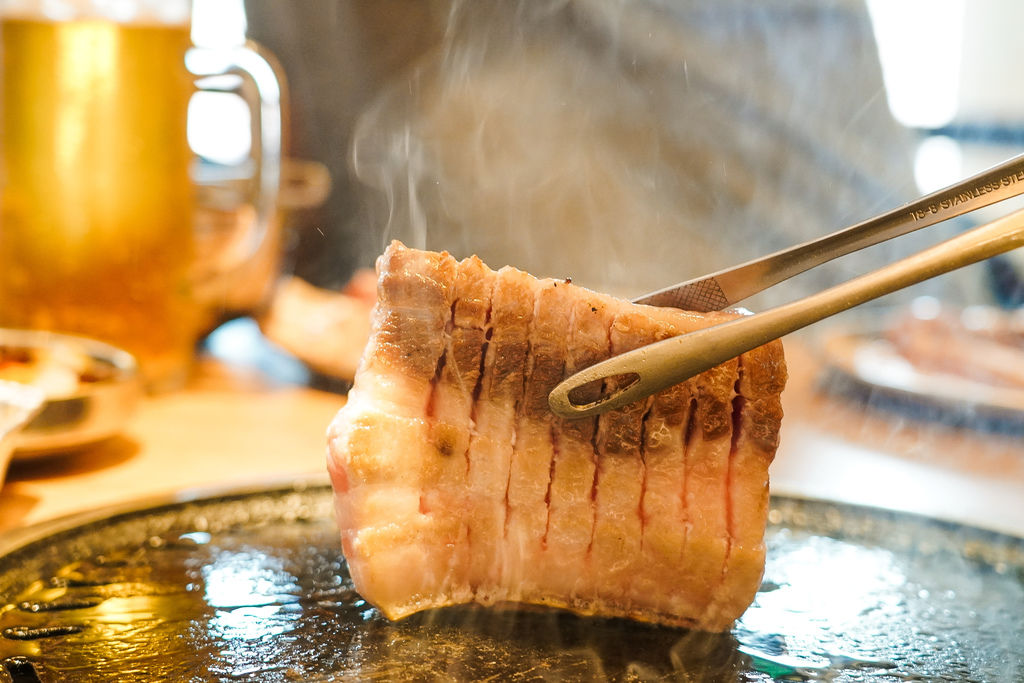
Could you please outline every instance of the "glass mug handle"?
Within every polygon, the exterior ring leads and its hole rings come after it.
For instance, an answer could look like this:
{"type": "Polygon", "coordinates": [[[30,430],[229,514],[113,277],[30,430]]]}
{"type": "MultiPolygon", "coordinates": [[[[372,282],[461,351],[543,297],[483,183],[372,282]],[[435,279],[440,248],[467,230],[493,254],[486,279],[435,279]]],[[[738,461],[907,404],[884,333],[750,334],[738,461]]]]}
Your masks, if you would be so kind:
{"type": "Polygon", "coordinates": [[[200,254],[201,269],[197,274],[197,296],[224,309],[213,314],[247,312],[265,300],[278,275],[280,218],[279,213],[285,127],[287,119],[284,77],[273,56],[256,43],[247,40],[244,45],[212,48],[191,47],[186,54],[186,68],[197,80],[198,90],[232,92],[241,96],[249,106],[251,117],[251,155],[255,163],[254,178],[245,201],[254,208],[254,217],[231,240],[214,254],[200,254]],[[242,88],[217,77],[236,76],[242,79],[242,88]]]}

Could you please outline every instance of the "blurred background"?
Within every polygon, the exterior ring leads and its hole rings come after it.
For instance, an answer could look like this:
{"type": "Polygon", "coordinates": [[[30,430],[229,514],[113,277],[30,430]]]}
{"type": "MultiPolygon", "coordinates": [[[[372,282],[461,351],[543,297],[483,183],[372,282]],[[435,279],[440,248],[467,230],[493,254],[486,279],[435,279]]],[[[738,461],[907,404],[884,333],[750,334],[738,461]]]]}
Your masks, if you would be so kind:
{"type": "MultiPolygon", "coordinates": [[[[150,495],[186,500],[200,491],[324,476],[324,431],[343,405],[370,333],[374,261],[391,240],[525,270],[629,298],[832,233],[1024,152],[1024,5],[1015,0],[74,0],[0,0],[0,385],[41,383],[47,392],[0,426],[0,557],[7,532],[150,495]],[[81,333],[117,346],[96,348],[51,333],[81,333]],[[43,337],[7,336],[24,326],[43,337]]],[[[891,295],[786,337],[785,420],[771,474],[773,495],[873,506],[1024,537],[1024,257],[1013,252],[891,295]]],[[[928,590],[886,569],[885,575],[944,623],[934,631],[909,614],[904,629],[878,628],[877,639],[897,638],[913,660],[881,674],[931,680],[919,663],[933,652],[967,659],[950,679],[963,678],[973,661],[953,627],[1002,639],[985,656],[1014,651],[1019,605],[968,581],[971,590],[928,590]],[[984,630],[986,606],[1001,618],[984,630]]],[[[242,600],[226,603],[216,580],[204,613],[240,626],[220,650],[233,677],[253,679],[270,666],[266,646],[300,643],[282,631],[296,613],[258,600],[268,576],[246,551],[229,564],[242,600]],[[234,655],[251,644],[250,661],[234,655]]],[[[1010,212],[1020,201],[1007,202],[844,257],[742,302],[755,312],[822,290],[1010,212]]],[[[842,551],[822,566],[816,553],[799,562],[818,580],[838,582],[823,604],[862,625],[893,614],[898,600],[863,605],[848,581],[874,578],[842,551]]],[[[971,564],[1024,596],[1021,553],[1011,563],[971,564]]],[[[13,670],[2,646],[47,657],[59,641],[46,632],[47,648],[0,637],[0,681],[13,670]]],[[[150,612],[128,605],[123,628],[153,645],[150,612]]],[[[0,625],[45,618],[0,595],[0,625]]],[[[962,577],[966,563],[928,552],[940,576],[962,577]]],[[[192,564],[181,571],[191,595],[210,577],[192,564]]],[[[775,622],[761,648],[799,640],[775,622]]],[[[302,676],[300,655],[269,675],[302,676]]],[[[828,644],[845,640],[845,631],[828,624],[828,644]]],[[[137,667],[140,652],[111,641],[137,667]]],[[[117,624],[110,601],[97,624],[117,624]]],[[[92,652],[70,631],[72,653],[92,652]]],[[[1006,660],[1006,671],[1024,670],[1020,656],[1006,660]]]]}
{"type": "MultiPolygon", "coordinates": [[[[165,340],[176,337],[170,380],[147,378],[147,386],[182,387],[197,341],[217,355],[238,358],[268,339],[252,356],[283,349],[286,375],[308,382],[307,370],[349,382],[369,332],[374,260],[394,238],[414,247],[479,256],[494,269],[507,265],[630,298],[832,233],[967,177],[1024,151],[1024,97],[1015,86],[1023,74],[1019,34],[1024,8],[1008,0],[903,0],[472,0],[212,0],[110,3],[105,0],[0,0],[6,33],[4,93],[11,103],[5,125],[10,172],[4,195],[5,238],[0,243],[0,325],[86,333],[126,347],[142,358],[143,375],[165,340]],[[105,136],[117,128],[100,107],[77,109],[115,89],[75,85],[109,83],[107,59],[132,76],[135,57],[121,50],[108,22],[66,21],[78,12],[106,17],[135,7],[134,32],[178,6],[172,32],[190,73],[173,74],[188,137],[170,144],[150,132],[147,152],[126,132],[119,141],[132,163],[116,163],[108,145],[61,137],[85,119],[105,136]],[[199,207],[175,205],[181,215],[157,230],[146,225],[166,210],[148,207],[122,227],[105,227],[104,206],[147,194],[131,169],[144,166],[199,207]],[[48,21],[63,30],[108,31],[101,39],[55,39],[70,57],[48,61],[38,49],[39,77],[24,76],[17,63],[34,59],[19,32],[48,21]],[[50,106],[38,99],[48,68],[65,76],[50,106]],[[29,133],[38,131],[55,169],[45,173],[29,133]],[[175,149],[175,178],[154,158],[175,149]],[[43,274],[61,250],[68,273],[43,274]],[[57,177],[71,200],[51,201],[57,177]],[[71,210],[86,198],[98,218],[71,210]],[[253,75],[228,63],[235,58],[255,68],[253,75]],[[150,294],[124,293],[152,280],[150,294]],[[54,125],[33,110],[55,110],[54,125]],[[113,166],[84,176],[75,168],[113,166]],[[52,206],[60,228],[45,224],[52,206]],[[35,11],[45,22],[18,19],[35,11]],[[183,80],[199,76],[197,93],[183,80]],[[194,215],[195,231],[180,230],[194,215]]],[[[982,344],[1024,349],[1023,257],[1011,253],[907,289],[812,327],[811,337],[843,325],[863,343],[883,337],[919,370],[974,364],[982,344]]],[[[836,260],[741,302],[754,311],[789,302],[883,266],[1022,205],[1011,200],[836,260]]],[[[103,107],[125,113],[156,96],[128,92],[161,79],[145,77],[103,107]]],[[[965,375],[1024,385],[996,368],[972,368],[965,375]]]]}
{"type": "MultiPolygon", "coordinates": [[[[345,392],[367,341],[375,287],[371,267],[390,240],[521,269],[629,298],[825,235],[955,182],[1024,151],[1021,27],[1024,7],[1009,0],[641,0],[201,0],[110,2],[103,0],[0,0],[3,12],[4,158],[0,325],[87,334],[126,348],[139,357],[147,390],[187,388],[192,361],[205,355],[256,368],[286,382],[345,392]],[[185,197],[161,223],[159,207],[108,226],[104,211],[148,194],[141,167],[185,197]],[[122,36],[149,30],[173,37],[162,77],[145,74],[122,36]],[[135,102],[182,117],[136,134],[106,115],[109,108],[141,127],[150,117],[135,102]],[[100,134],[67,138],[87,120],[100,134]],[[170,352],[169,373],[146,372],[170,352]],[[60,47],[34,49],[29,32],[60,47]],[[174,150],[173,178],[160,158],[174,150]],[[188,128],[169,145],[165,132],[188,128]],[[53,201],[57,186],[70,199],[53,201]]],[[[808,384],[872,408],[954,427],[1020,428],[1024,405],[1023,258],[1014,252],[890,295],[794,335],[791,357],[808,365],[808,384]]],[[[788,302],[885,265],[1022,205],[1009,201],[833,261],[742,302],[753,311],[788,302]]]]}
{"type": "MultiPolygon", "coordinates": [[[[196,6],[218,16],[193,28],[227,40],[242,32],[275,53],[288,82],[290,155],[319,162],[330,173],[331,189],[323,204],[291,218],[287,261],[297,275],[320,287],[339,287],[360,267],[370,266],[390,238],[463,256],[476,252],[494,268],[509,263],[543,276],[569,276],[583,285],[631,296],[736,263],[841,228],[982,169],[1021,151],[1024,98],[1016,88],[1022,63],[1017,32],[1024,10],[1010,0],[876,1],[700,1],[542,0],[515,2],[309,0],[302,3],[218,0],[196,6]]],[[[755,309],[797,297],[905,255],[986,217],[979,215],[852,256],[750,301],[755,309]]],[[[919,287],[904,297],[928,293],[959,301],[1017,303],[1019,295],[1012,256],[919,287]]],[[[208,107],[195,120],[195,146],[210,160],[246,155],[240,109],[208,107]]]]}

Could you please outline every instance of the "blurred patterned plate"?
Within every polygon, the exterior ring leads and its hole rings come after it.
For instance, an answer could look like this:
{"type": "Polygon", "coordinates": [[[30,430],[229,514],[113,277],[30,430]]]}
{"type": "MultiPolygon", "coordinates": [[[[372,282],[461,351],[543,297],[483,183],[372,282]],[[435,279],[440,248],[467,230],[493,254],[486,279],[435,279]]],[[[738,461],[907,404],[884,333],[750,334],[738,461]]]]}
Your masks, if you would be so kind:
{"type": "Polygon", "coordinates": [[[921,371],[901,355],[879,332],[860,331],[856,332],[837,332],[828,336],[823,342],[824,358],[828,374],[821,384],[826,389],[890,409],[899,409],[923,418],[959,426],[1003,429],[1007,428],[1024,429],[1024,391],[1010,387],[997,386],[950,374],[921,371]]]}
{"type": "Polygon", "coordinates": [[[45,331],[1,328],[0,333],[0,360],[7,360],[5,371],[10,374],[12,364],[24,361],[26,370],[33,370],[32,363],[48,364],[61,375],[55,387],[49,381],[54,375],[36,377],[37,373],[29,373],[47,397],[41,409],[16,437],[13,460],[23,460],[49,454],[74,450],[111,437],[120,432],[134,412],[142,392],[135,358],[125,350],[88,338],[45,331]],[[69,380],[62,375],[72,375],[69,380]]]}

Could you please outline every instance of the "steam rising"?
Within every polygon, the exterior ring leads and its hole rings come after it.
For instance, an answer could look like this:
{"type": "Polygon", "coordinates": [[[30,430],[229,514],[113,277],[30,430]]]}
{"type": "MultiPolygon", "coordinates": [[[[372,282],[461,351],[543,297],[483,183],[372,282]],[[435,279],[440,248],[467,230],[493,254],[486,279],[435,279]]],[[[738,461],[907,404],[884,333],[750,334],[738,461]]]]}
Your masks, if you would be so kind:
{"type": "Polygon", "coordinates": [[[568,25],[563,1],[519,6],[512,22],[502,21],[505,11],[464,5],[454,10],[442,50],[416,72],[410,91],[396,89],[363,119],[356,133],[355,164],[360,178],[389,194],[389,237],[399,237],[419,247],[446,248],[463,256],[472,251],[497,264],[510,263],[548,275],[579,277],[582,269],[601,286],[631,285],[637,260],[615,257],[623,253],[643,253],[630,245],[639,241],[654,250],[659,235],[681,229],[677,201],[662,185],[680,180],[657,169],[664,164],[661,126],[651,112],[641,89],[618,74],[618,66],[606,56],[596,55],[568,25]],[[471,25],[485,25],[487,30],[473,31],[471,25]],[[609,83],[615,83],[614,95],[609,97],[609,83]]]}
{"type": "MultiPolygon", "coordinates": [[[[475,252],[495,268],[507,262],[542,276],[569,277],[586,286],[625,295],[635,295],[816,237],[900,204],[913,194],[909,139],[888,112],[867,16],[842,3],[659,2],[628,3],[617,0],[476,1],[451,4],[440,45],[405,79],[392,85],[360,120],[354,136],[353,163],[358,178],[386,198],[379,248],[395,237],[418,248],[446,249],[459,258],[475,252]]],[[[920,242],[911,241],[847,259],[827,274],[806,277],[803,290],[784,290],[784,301],[882,265],[920,242]]]]}

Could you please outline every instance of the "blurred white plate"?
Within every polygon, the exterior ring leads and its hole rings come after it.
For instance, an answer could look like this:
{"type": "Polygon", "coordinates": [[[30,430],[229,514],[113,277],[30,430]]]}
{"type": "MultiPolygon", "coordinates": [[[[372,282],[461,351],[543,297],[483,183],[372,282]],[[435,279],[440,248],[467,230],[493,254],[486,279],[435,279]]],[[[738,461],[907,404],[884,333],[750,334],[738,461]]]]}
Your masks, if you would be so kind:
{"type": "Polygon", "coordinates": [[[113,436],[120,432],[133,413],[141,395],[141,390],[135,358],[124,350],[92,339],[44,331],[12,329],[0,329],[0,349],[47,350],[71,350],[86,360],[85,377],[72,392],[58,394],[48,394],[40,410],[15,438],[13,461],[77,449],[113,436]]]}
{"type": "Polygon", "coordinates": [[[1024,390],[988,384],[951,374],[921,370],[898,352],[893,345],[884,339],[880,330],[867,329],[863,331],[839,331],[826,338],[823,345],[826,364],[835,379],[836,375],[846,380],[849,386],[871,396],[895,399],[905,405],[935,408],[973,417],[1024,422],[1024,390]]]}
{"type": "Polygon", "coordinates": [[[41,389],[14,382],[0,380],[0,486],[2,484],[14,449],[21,432],[28,423],[38,412],[44,403],[45,395],[41,389]]]}

